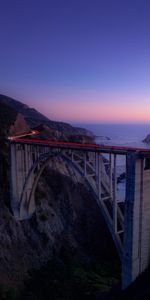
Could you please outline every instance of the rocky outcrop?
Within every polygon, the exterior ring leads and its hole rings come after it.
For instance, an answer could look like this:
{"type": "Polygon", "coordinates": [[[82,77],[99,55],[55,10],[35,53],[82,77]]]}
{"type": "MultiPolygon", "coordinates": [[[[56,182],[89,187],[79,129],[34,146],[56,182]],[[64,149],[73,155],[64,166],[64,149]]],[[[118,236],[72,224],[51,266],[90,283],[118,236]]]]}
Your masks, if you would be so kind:
{"type": "Polygon", "coordinates": [[[143,142],[149,144],[150,144],[150,134],[149,134],[144,138],[143,142]]]}
{"type": "Polygon", "coordinates": [[[16,118],[13,124],[12,123],[9,129],[9,135],[11,136],[16,135],[14,136],[21,134],[29,133],[30,132],[30,128],[24,118],[22,114],[18,113],[16,116],[16,118]]]}

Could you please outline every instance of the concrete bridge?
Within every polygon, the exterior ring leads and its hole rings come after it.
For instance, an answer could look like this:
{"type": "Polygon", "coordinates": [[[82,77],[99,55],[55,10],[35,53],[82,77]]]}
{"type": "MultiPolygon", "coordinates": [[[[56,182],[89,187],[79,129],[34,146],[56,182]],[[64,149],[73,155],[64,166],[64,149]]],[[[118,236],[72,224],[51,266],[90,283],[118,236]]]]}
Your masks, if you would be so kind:
{"type": "Polygon", "coordinates": [[[67,164],[70,177],[73,171],[83,177],[87,187],[92,193],[103,215],[112,236],[121,260],[122,270],[122,287],[125,288],[141,273],[148,267],[150,258],[150,151],[146,149],[131,148],[110,146],[99,146],[95,144],[85,144],[66,142],[56,142],[44,140],[23,139],[17,138],[10,141],[11,176],[11,205],[14,216],[18,220],[23,220],[31,217],[36,209],[34,195],[38,181],[44,169],[48,164],[52,158],[59,157],[67,164]],[[124,199],[119,199],[117,189],[117,160],[120,155],[124,157],[125,162],[126,184],[124,199]]]}

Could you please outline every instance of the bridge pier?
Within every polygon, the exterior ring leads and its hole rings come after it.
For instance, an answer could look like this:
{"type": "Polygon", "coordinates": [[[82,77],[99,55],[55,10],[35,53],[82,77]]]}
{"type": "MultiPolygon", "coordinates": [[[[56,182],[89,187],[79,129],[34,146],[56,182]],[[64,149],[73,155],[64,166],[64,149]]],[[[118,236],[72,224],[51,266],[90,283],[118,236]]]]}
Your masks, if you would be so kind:
{"type": "Polygon", "coordinates": [[[11,146],[11,154],[10,152],[11,158],[11,207],[14,215],[17,220],[19,217],[18,213],[19,211],[19,202],[22,189],[21,184],[22,186],[22,182],[23,170],[21,160],[20,158],[21,154],[19,150],[14,143],[11,146]]]}
{"type": "Polygon", "coordinates": [[[138,157],[134,151],[133,153],[127,154],[126,183],[126,198],[125,205],[124,228],[124,240],[122,260],[122,287],[125,288],[131,284],[137,277],[139,275],[148,267],[150,259],[150,169],[145,169],[144,167],[146,158],[142,157],[138,157]]]}
{"type": "Polygon", "coordinates": [[[11,147],[10,151],[11,159],[11,190],[11,207],[15,218],[19,220],[29,218],[27,210],[28,210],[28,203],[30,192],[31,192],[34,180],[34,175],[32,172],[28,179],[28,188],[27,188],[25,193],[23,193],[23,189],[24,187],[25,181],[28,175],[33,162],[32,152],[30,148],[31,147],[30,145],[26,145],[12,144],[11,147]],[[21,199],[24,204],[24,205],[23,209],[21,209],[21,199]],[[24,199],[21,198],[26,198],[24,199]]]}

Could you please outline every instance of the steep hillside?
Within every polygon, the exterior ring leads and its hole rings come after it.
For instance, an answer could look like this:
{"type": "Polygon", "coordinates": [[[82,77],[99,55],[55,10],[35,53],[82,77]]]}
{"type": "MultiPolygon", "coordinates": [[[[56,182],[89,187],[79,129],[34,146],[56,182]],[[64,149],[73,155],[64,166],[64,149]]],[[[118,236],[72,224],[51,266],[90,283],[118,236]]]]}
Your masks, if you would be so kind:
{"type": "Polygon", "coordinates": [[[5,104],[0,102],[0,137],[4,137],[8,135],[10,127],[15,121],[17,117],[17,111],[14,109],[5,104]]]}
{"type": "Polygon", "coordinates": [[[9,106],[13,109],[23,114],[25,118],[30,119],[30,118],[36,121],[40,120],[44,122],[49,121],[49,119],[45,117],[45,116],[38,112],[33,108],[29,108],[26,104],[24,104],[19,101],[13,99],[7,96],[3,95],[0,94],[0,102],[5,104],[9,106]]]}
{"type": "Polygon", "coordinates": [[[94,140],[94,137],[92,133],[86,129],[74,127],[69,124],[62,122],[51,121],[46,117],[33,108],[31,108],[25,104],[22,103],[4,95],[0,95],[0,104],[3,104],[8,106],[13,109],[12,110],[22,114],[27,123],[30,128],[32,127],[36,127],[42,124],[43,124],[42,133],[42,137],[46,136],[45,128],[46,130],[49,138],[59,139],[64,140],[81,141],[85,142],[89,142],[94,140]]]}

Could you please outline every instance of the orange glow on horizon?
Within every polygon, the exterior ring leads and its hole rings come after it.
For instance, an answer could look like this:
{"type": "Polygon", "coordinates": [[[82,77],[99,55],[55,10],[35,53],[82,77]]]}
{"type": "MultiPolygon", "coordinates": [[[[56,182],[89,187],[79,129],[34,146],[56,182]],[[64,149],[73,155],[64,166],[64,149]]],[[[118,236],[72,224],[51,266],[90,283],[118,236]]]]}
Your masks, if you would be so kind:
{"type": "Polygon", "coordinates": [[[112,105],[112,104],[107,105],[99,103],[100,104],[94,105],[86,105],[82,103],[77,104],[75,103],[70,103],[66,101],[66,102],[59,103],[55,104],[55,107],[50,111],[56,112],[53,115],[55,119],[72,121],[70,120],[85,121],[91,121],[89,122],[97,121],[101,122],[112,121],[123,122],[121,121],[130,122],[150,122],[150,108],[146,107],[143,107],[143,105],[139,105],[139,106],[135,108],[135,105],[130,104],[129,106],[125,103],[120,105],[116,104],[112,105]]]}
{"type": "Polygon", "coordinates": [[[59,95],[57,94],[50,97],[46,97],[46,100],[38,103],[38,110],[53,120],[64,121],[71,122],[69,121],[86,122],[117,122],[134,123],[132,122],[141,123],[150,122],[150,94],[128,94],[124,92],[120,93],[112,92],[97,92],[99,91],[91,92],[87,91],[79,92],[81,91],[75,93],[73,97],[71,94],[63,91],[62,95],[59,90],[59,95]]]}

